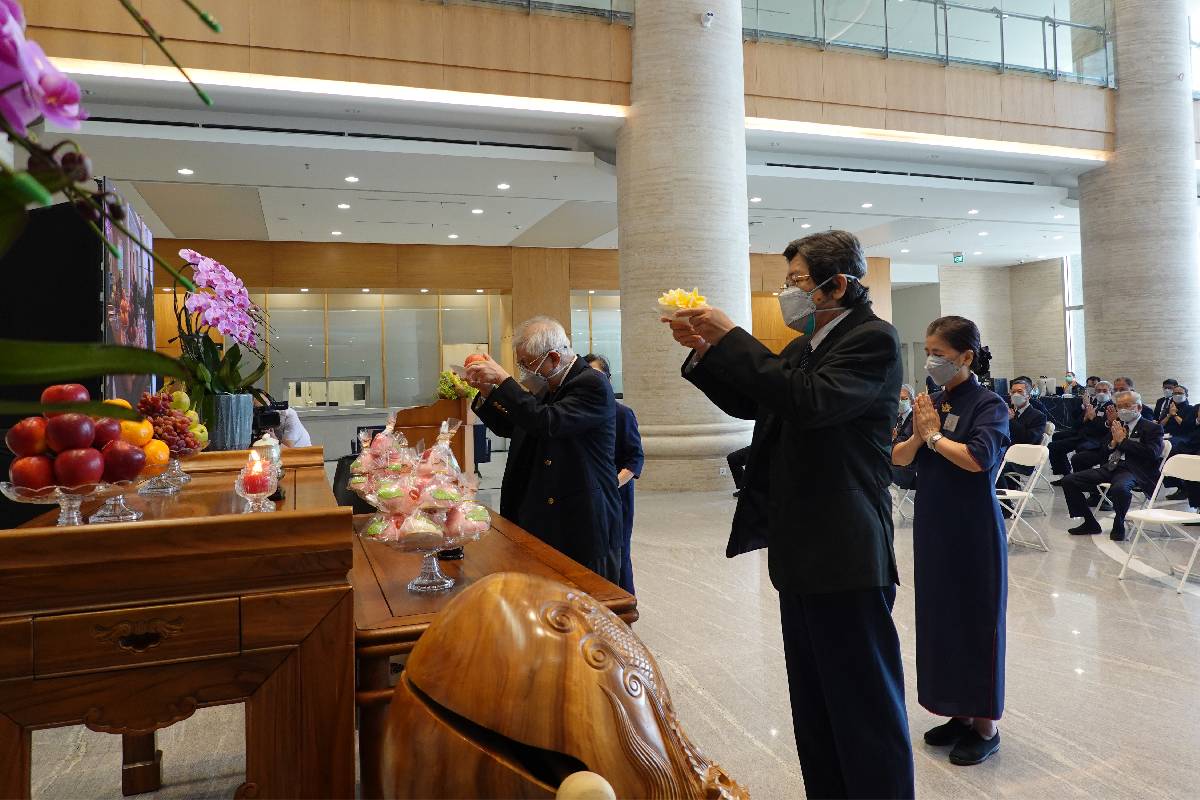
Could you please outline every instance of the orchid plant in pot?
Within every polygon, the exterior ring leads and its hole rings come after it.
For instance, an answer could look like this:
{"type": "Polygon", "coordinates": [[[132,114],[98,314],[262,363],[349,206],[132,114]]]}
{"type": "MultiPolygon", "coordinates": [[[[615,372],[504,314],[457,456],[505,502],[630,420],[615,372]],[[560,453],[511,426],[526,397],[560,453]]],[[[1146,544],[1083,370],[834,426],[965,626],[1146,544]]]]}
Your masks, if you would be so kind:
{"type": "Polygon", "coordinates": [[[185,249],[178,253],[188,266],[195,289],[184,291],[181,305],[179,293],[175,295],[175,311],[182,354],[180,360],[192,375],[188,388],[195,408],[208,430],[210,450],[246,450],[250,445],[254,397],[266,398],[256,385],[266,371],[265,339],[258,335],[266,330],[266,315],[251,299],[243,283],[224,265],[193,250],[185,249]],[[258,360],[258,367],[243,371],[243,358],[247,354],[258,360]],[[219,346],[211,335],[214,331],[224,336],[224,346],[219,346]]]}

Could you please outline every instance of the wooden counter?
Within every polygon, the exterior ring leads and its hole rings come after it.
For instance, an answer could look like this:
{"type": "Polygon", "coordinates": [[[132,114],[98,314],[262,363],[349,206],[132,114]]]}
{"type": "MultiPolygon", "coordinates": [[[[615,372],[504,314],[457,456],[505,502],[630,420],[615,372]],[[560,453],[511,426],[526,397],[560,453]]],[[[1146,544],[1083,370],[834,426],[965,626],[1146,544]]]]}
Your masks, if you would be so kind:
{"type": "Polygon", "coordinates": [[[354,794],[353,605],[347,573],[352,564],[353,536],[350,509],[335,506],[325,475],[319,447],[289,452],[285,500],[274,514],[241,515],[242,500],[232,493],[233,468],[245,463],[246,454],[204,454],[185,465],[194,478],[175,498],[128,497],[127,504],[147,514],[141,522],[54,529],[54,511],[19,529],[0,531],[0,719],[0,797],[29,797],[31,730],[81,723],[96,731],[128,735],[123,785],[126,793],[154,788],[159,758],[146,734],[191,716],[198,707],[246,702],[247,776],[238,796],[350,797],[354,794]],[[129,744],[149,741],[148,752],[130,753],[129,744]]]}
{"type": "MultiPolygon", "coordinates": [[[[456,585],[446,593],[418,594],[407,591],[407,583],[420,572],[421,556],[397,551],[381,543],[356,539],[353,571],[356,666],[358,678],[360,780],[363,798],[376,798],[382,795],[379,780],[380,750],[388,704],[391,700],[390,657],[409,653],[439,611],[460,592],[483,577],[498,572],[515,572],[539,575],[579,589],[599,601],[631,625],[638,617],[636,598],[493,512],[491,530],[476,542],[466,545],[464,560],[441,562],[442,572],[455,579],[456,585]]],[[[365,524],[370,515],[354,517],[357,528],[365,524]]]]}

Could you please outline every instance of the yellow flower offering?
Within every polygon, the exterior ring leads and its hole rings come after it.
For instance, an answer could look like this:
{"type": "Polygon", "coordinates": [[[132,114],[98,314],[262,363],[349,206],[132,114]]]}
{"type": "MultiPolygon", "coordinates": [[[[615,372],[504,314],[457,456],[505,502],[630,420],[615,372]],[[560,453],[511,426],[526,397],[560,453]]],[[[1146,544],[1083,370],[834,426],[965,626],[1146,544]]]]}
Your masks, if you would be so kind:
{"type": "Polygon", "coordinates": [[[706,306],[706,297],[700,294],[695,287],[690,293],[678,288],[664,293],[659,297],[658,304],[664,309],[671,310],[694,309],[706,306]]]}

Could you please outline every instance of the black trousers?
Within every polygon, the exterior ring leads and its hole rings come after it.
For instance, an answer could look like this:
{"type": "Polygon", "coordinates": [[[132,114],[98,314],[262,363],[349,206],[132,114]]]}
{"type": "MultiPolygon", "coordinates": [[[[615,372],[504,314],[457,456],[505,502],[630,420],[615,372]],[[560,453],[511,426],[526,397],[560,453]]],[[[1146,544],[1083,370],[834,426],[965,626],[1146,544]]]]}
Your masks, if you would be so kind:
{"type": "Polygon", "coordinates": [[[1118,466],[1115,470],[1105,467],[1098,467],[1075,473],[1064,478],[1061,483],[1070,516],[1092,522],[1096,521],[1084,495],[1085,491],[1089,493],[1095,492],[1099,483],[1110,482],[1112,487],[1107,492],[1115,513],[1114,527],[1118,527],[1123,524],[1131,503],[1133,490],[1136,484],[1134,473],[1118,466]]]}
{"type": "Polygon", "coordinates": [[[794,729],[807,798],[911,798],[915,795],[913,758],[904,699],[903,669],[898,638],[891,614],[895,598],[895,586],[815,595],[780,594],[780,606],[794,729]]]}
{"type": "Polygon", "coordinates": [[[1074,472],[1081,472],[1092,468],[1097,467],[1106,462],[1109,455],[1108,450],[1096,449],[1089,450],[1079,450],[1072,454],[1070,458],[1070,462],[1074,472]]]}
{"type": "Polygon", "coordinates": [[[1072,468],[1068,457],[1082,441],[1082,437],[1074,432],[1065,431],[1056,433],[1048,446],[1049,452],[1049,461],[1053,475],[1066,475],[1071,473],[1072,468]]]}
{"type": "Polygon", "coordinates": [[[743,488],[745,472],[749,457],[750,451],[750,447],[746,447],[735,451],[727,455],[727,462],[730,472],[735,484],[735,488],[740,491],[743,488]]]}

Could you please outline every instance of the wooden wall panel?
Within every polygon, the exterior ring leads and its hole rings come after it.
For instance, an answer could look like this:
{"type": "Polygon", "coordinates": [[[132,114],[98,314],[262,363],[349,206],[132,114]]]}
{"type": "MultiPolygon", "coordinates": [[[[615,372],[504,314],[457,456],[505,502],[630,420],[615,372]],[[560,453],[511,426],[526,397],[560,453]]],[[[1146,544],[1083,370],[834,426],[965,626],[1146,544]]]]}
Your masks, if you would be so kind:
{"type": "Polygon", "coordinates": [[[563,249],[525,248],[513,248],[512,253],[512,318],[515,326],[532,317],[542,315],[551,317],[562,323],[569,335],[571,326],[569,250],[563,249]]]}
{"type": "Polygon", "coordinates": [[[750,253],[751,292],[764,292],[768,293],[776,291],[782,286],[787,274],[787,263],[781,254],[772,254],[750,253]]]}
{"type": "Polygon", "coordinates": [[[518,72],[528,72],[530,68],[530,14],[461,5],[446,6],[446,22],[443,29],[443,57],[446,64],[518,72]]]}
{"type": "Polygon", "coordinates": [[[250,5],[250,43],[253,47],[300,51],[348,54],[352,52],[350,46],[350,23],[352,0],[253,0],[250,5]]]}
{"type": "Polygon", "coordinates": [[[820,51],[808,48],[779,44],[749,42],[744,46],[755,54],[750,60],[754,71],[745,73],[748,92],[755,95],[817,101],[822,100],[826,61],[820,51]]]}
{"type": "Polygon", "coordinates": [[[48,56],[59,57],[84,58],[125,63],[142,63],[142,37],[34,26],[30,23],[25,36],[41,45],[48,56]]]}
{"type": "Polygon", "coordinates": [[[777,298],[771,294],[751,296],[752,322],[751,333],[772,351],[778,353],[800,334],[787,326],[783,319],[777,298]]]}
{"type": "Polygon", "coordinates": [[[254,73],[345,81],[350,80],[352,61],[343,56],[325,53],[290,50],[278,50],[253,47],[250,51],[250,70],[254,73]]]}
{"type": "Polygon", "coordinates": [[[350,62],[350,80],[357,82],[440,89],[446,86],[445,69],[441,64],[422,63],[406,61],[395,61],[376,58],[351,57],[350,62]]]}
{"type": "MultiPolygon", "coordinates": [[[[171,40],[170,46],[173,52],[180,40],[249,46],[250,42],[250,10],[254,3],[248,3],[243,0],[204,0],[201,6],[220,23],[222,29],[220,33],[215,32],[197,18],[196,14],[178,0],[141,0],[141,11],[164,37],[171,40]]],[[[93,3],[94,6],[117,6],[117,3],[93,3]]]]}
{"type": "Polygon", "coordinates": [[[846,105],[855,105],[873,109],[883,109],[886,102],[885,67],[887,62],[882,58],[842,52],[827,51],[822,54],[824,63],[821,100],[846,105]]]}
{"type": "Polygon", "coordinates": [[[612,25],[610,29],[610,80],[628,83],[632,81],[632,28],[622,25],[612,25]]]}
{"type": "MultiPolygon", "coordinates": [[[[255,241],[227,240],[187,240],[160,238],[154,241],[154,251],[169,264],[178,265],[183,263],[178,254],[181,249],[193,249],[226,265],[248,286],[258,288],[274,286],[273,264],[278,243],[255,241]]],[[[156,266],[155,283],[157,287],[170,286],[172,282],[170,275],[156,266]]]]}
{"type": "Polygon", "coordinates": [[[612,41],[608,34],[610,22],[591,19],[575,19],[535,14],[529,18],[529,59],[528,70],[534,74],[594,79],[608,81],[612,76],[611,57],[612,41]]]}
{"type": "MultiPolygon", "coordinates": [[[[208,42],[180,41],[170,41],[169,47],[172,54],[179,63],[188,68],[221,70],[236,72],[249,72],[251,68],[251,50],[248,46],[230,45],[208,42]]],[[[165,66],[171,63],[160,49],[147,39],[142,39],[143,52],[142,63],[165,66]]]]}
{"type": "MultiPolygon", "coordinates": [[[[24,0],[23,5],[28,26],[137,35],[142,33],[141,29],[118,2],[97,2],[93,0],[24,0]]],[[[30,34],[28,37],[41,43],[41,39],[30,34]]],[[[174,4],[182,7],[181,3],[174,4]]]]}
{"type": "Polygon", "coordinates": [[[611,103],[613,85],[606,81],[535,74],[529,75],[529,96],[606,104],[611,103]]]}
{"type": "Polygon", "coordinates": [[[512,248],[504,247],[417,245],[397,245],[398,255],[397,286],[401,288],[427,288],[445,290],[473,290],[479,288],[504,291],[513,287],[512,248]]]}
{"type": "Polygon", "coordinates": [[[888,61],[885,70],[886,108],[891,109],[941,115],[947,113],[947,92],[945,75],[947,68],[941,65],[895,59],[888,61]]]}
{"type": "Polygon", "coordinates": [[[477,68],[452,66],[444,66],[444,88],[453,91],[473,92],[519,96],[529,96],[531,89],[531,77],[528,73],[493,70],[477,68]]]}
{"type": "Polygon", "coordinates": [[[864,283],[870,290],[874,311],[877,316],[890,322],[892,318],[892,285],[890,271],[890,259],[870,257],[868,261],[868,270],[867,277],[864,283]]]}
{"type": "Polygon", "coordinates": [[[376,288],[396,285],[398,274],[398,250],[394,245],[374,244],[346,244],[301,242],[273,242],[273,285],[284,286],[335,288],[376,288]]]}
{"type": "Polygon", "coordinates": [[[571,249],[569,253],[570,285],[571,290],[620,290],[618,250],[586,249],[571,249]]]}
{"type": "Polygon", "coordinates": [[[446,7],[440,4],[413,0],[354,0],[350,9],[349,34],[353,52],[357,55],[388,59],[402,59],[415,62],[443,63],[443,53],[446,19],[446,7]]]}
{"type": "Polygon", "coordinates": [[[946,69],[946,107],[948,116],[995,120],[1003,119],[1003,105],[1002,96],[997,83],[998,77],[995,73],[969,68],[946,69]]]}
{"type": "MultiPolygon", "coordinates": [[[[1002,118],[1005,122],[1029,124],[1044,124],[1055,119],[1055,100],[1054,83],[1043,78],[1015,75],[999,75],[999,85],[1002,102],[1002,118]]],[[[995,83],[991,91],[995,91],[995,83]]]]}

